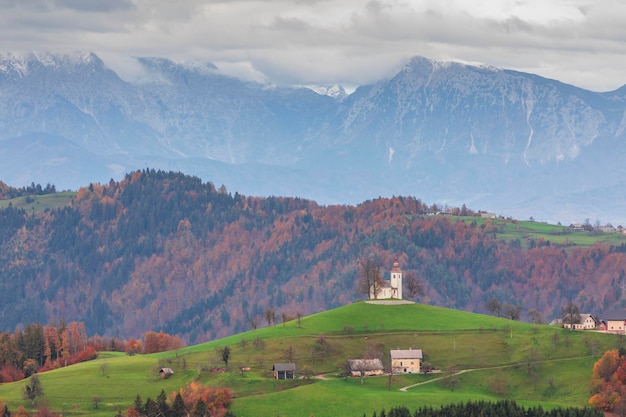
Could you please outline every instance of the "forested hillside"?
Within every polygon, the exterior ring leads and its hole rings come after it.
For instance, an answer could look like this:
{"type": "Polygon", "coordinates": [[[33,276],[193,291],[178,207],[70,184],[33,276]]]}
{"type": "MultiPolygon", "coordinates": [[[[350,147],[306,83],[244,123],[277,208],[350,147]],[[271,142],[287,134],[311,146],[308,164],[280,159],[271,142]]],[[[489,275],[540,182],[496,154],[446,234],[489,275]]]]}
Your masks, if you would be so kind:
{"type": "Polygon", "coordinates": [[[294,198],[260,198],[243,196],[183,174],[148,170],[129,173],[123,181],[80,188],[74,201],[67,207],[35,213],[9,207],[0,212],[0,330],[11,330],[20,324],[60,320],[84,322],[90,334],[112,335],[123,338],[140,336],[148,330],[162,330],[193,343],[268,324],[265,312],[271,309],[278,318],[309,314],[364,298],[358,291],[357,266],[360,259],[375,255],[387,271],[396,255],[403,270],[421,280],[425,292],[420,301],[464,310],[485,312],[488,299],[519,306],[523,319],[532,308],[547,318],[555,317],[570,300],[593,314],[620,305],[626,265],[623,247],[597,246],[589,248],[563,247],[543,241],[534,242],[528,249],[517,240],[507,242],[496,238],[488,223],[479,223],[448,216],[425,216],[436,208],[410,197],[371,200],[356,206],[319,206],[315,202],[294,198]]]}

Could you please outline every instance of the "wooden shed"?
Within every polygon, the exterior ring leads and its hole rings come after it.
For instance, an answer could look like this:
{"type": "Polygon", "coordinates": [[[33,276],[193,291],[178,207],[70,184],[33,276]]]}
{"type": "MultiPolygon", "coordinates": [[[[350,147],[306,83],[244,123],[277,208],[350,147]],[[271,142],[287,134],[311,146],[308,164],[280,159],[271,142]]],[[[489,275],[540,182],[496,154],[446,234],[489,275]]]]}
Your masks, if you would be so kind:
{"type": "Polygon", "coordinates": [[[276,363],[273,365],[274,379],[294,379],[295,377],[296,366],[295,363],[276,363]]]}

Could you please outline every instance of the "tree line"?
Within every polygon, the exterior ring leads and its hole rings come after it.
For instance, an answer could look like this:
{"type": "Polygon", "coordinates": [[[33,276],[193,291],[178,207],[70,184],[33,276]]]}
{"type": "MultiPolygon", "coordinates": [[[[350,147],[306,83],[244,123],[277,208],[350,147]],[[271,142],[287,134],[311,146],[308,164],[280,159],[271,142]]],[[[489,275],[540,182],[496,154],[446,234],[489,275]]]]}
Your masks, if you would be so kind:
{"type": "Polygon", "coordinates": [[[126,342],[113,337],[87,336],[85,324],[81,322],[73,322],[67,323],[62,319],[58,324],[42,325],[38,323],[27,324],[23,330],[17,330],[13,333],[5,332],[0,332],[0,383],[11,382],[26,378],[39,372],[42,372],[97,358],[97,352],[104,351],[121,351],[131,355],[138,353],[153,353],[181,348],[183,344],[180,338],[161,332],[149,331],[144,334],[143,340],[132,338],[126,342]]]}
{"type": "Polygon", "coordinates": [[[504,416],[511,417],[603,417],[603,413],[591,408],[561,407],[557,407],[549,410],[545,410],[540,406],[527,408],[519,405],[514,401],[508,400],[496,401],[498,402],[478,401],[471,401],[464,403],[444,405],[438,408],[430,406],[424,406],[412,412],[406,407],[401,406],[392,408],[388,411],[382,410],[378,413],[374,412],[371,417],[463,417],[470,416],[493,417],[500,417],[504,416]]]}

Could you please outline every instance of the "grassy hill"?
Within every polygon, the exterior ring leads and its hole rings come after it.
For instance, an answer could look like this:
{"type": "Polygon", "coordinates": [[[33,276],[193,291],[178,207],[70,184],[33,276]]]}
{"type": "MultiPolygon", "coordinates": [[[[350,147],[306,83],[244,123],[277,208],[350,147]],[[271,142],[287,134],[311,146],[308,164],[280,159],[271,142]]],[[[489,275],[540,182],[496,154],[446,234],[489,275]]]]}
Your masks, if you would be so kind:
{"type": "Polygon", "coordinates": [[[465,222],[475,222],[480,225],[485,225],[488,221],[491,225],[491,229],[497,238],[509,242],[516,240],[524,247],[528,247],[531,241],[549,241],[554,244],[564,245],[570,247],[588,247],[597,244],[613,245],[617,246],[626,242],[626,236],[619,233],[606,233],[595,231],[570,231],[567,225],[559,225],[549,224],[541,222],[506,219],[501,218],[491,219],[476,217],[457,217],[465,222]]]}
{"type": "MultiPolygon", "coordinates": [[[[65,416],[77,415],[113,416],[118,410],[125,411],[137,394],[155,399],[162,389],[168,394],[190,381],[198,379],[206,385],[228,387],[236,394],[231,409],[237,416],[264,416],[315,417],[360,416],[396,405],[405,405],[411,408],[480,399],[495,400],[507,398],[529,405],[541,404],[545,409],[557,406],[585,406],[589,397],[588,383],[594,363],[603,352],[624,345],[624,337],[592,332],[573,332],[544,325],[536,325],[419,304],[397,305],[377,305],[360,302],[296,320],[169,352],[152,355],[127,356],[120,353],[102,353],[97,360],[41,374],[40,378],[45,392],[44,400],[52,410],[62,411],[65,416]],[[418,348],[423,350],[426,362],[443,371],[437,374],[366,378],[362,385],[358,378],[345,379],[339,375],[347,359],[363,357],[366,350],[384,353],[384,362],[389,362],[389,349],[418,348]],[[291,356],[299,369],[310,368],[319,376],[309,380],[277,381],[272,378],[271,368],[274,362],[286,362],[291,356]],[[223,367],[220,351],[226,345],[232,350],[227,372],[209,372],[211,368],[223,367]],[[163,366],[174,368],[176,374],[165,381],[158,378],[158,369],[163,366]],[[453,377],[457,382],[453,389],[444,381],[450,381],[451,370],[467,371],[453,377]],[[93,397],[103,399],[97,410],[93,406],[93,397]],[[241,371],[241,367],[249,367],[250,371],[241,371]]],[[[26,381],[0,385],[0,397],[14,412],[19,405],[30,406],[20,396],[26,381]]]]}
{"type": "Polygon", "coordinates": [[[76,192],[67,191],[50,194],[25,196],[4,200],[0,200],[0,209],[3,209],[11,205],[16,208],[21,208],[30,213],[35,212],[42,212],[48,209],[52,209],[61,208],[68,205],[71,200],[76,196],[76,192]]]}

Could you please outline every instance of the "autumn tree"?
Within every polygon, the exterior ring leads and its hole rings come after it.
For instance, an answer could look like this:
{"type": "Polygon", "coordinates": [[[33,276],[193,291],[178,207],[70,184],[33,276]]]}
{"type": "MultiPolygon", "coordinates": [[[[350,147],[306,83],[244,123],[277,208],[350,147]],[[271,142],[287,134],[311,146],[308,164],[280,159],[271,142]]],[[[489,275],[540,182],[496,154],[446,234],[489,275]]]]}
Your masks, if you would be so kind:
{"type": "Polygon", "coordinates": [[[379,261],[373,258],[369,257],[361,259],[358,268],[358,275],[359,291],[364,294],[366,294],[371,297],[376,298],[380,292],[382,285],[384,281],[381,272],[381,265],[379,261]]]}
{"type": "MultiPolygon", "coordinates": [[[[206,415],[211,416],[215,416],[224,414],[231,401],[232,396],[229,390],[225,388],[213,388],[207,387],[196,381],[192,381],[178,391],[173,393],[171,397],[172,408],[174,408],[174,404],[181,401],[176,399],[176,396],[181,396],[186,414],[192,414],[195,407],[198,401],[202,400],[206,406],[206,415]]],[[[180,403],[176,407],[180,409],[180,403]]]]}
{"type": "Polygon", "coordinates": [[[589,401],[590,405],[599,410],[610,412],[622,412],[626,411],[626,362],[623,355],[617,350],[609,350],[594,365],[591,383],[591,391],[592,395],[589,401]]]}

